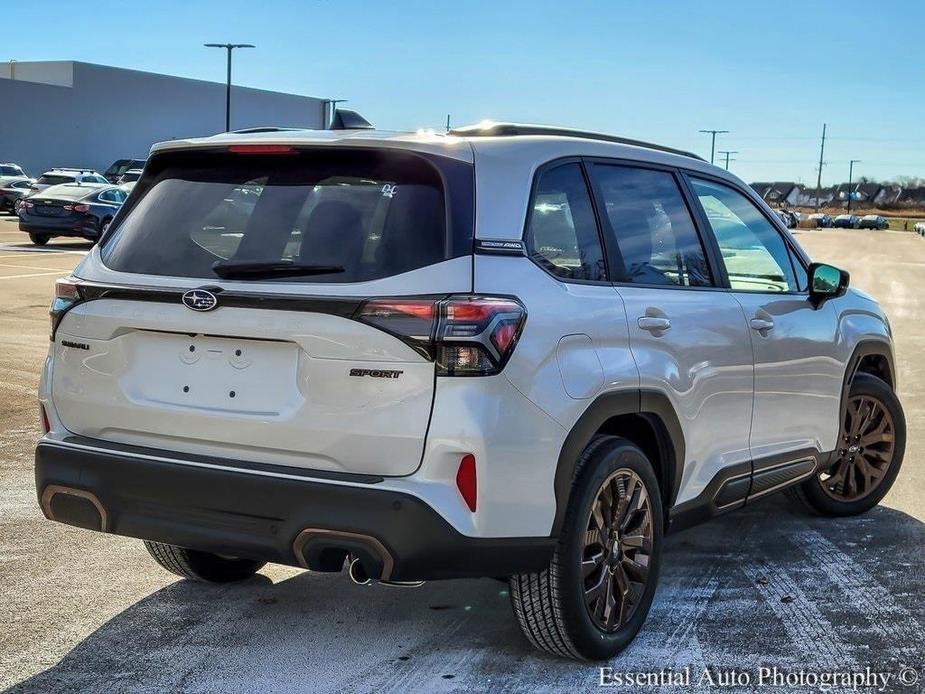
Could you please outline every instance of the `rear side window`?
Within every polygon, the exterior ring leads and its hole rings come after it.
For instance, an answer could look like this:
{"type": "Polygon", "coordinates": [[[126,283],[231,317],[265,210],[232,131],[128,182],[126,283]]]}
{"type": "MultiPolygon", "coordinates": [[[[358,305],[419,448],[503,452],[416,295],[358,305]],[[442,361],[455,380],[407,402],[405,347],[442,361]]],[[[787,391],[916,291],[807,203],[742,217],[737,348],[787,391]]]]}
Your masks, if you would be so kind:
{"type": "Polygon", "coordinates": [[[674,176],[670,172],[622,166],[595,164],[592,170],[592,175],[606,210],[606,217],[613,232],[624,264],[623,281],[636,284],[698,287],[713,285],[700,238],[674,176]]]}
{"type": "Polygon", "coordinates": [[[471,166],[446,159],[447,175],[428,159],[408,152],[331,149],[272,156],[224,153],[169,155],[140,180],[142,195],[104,245],[103,260],[111,268],[125,272],[216,279],[215,263],[287,263],[316,267],[340,268],[327,273],[273,278],[273,282],[349,282],[368,281],[407,272],[471,252],[471,166]],[[449,215],[444,181],[452,179],[469,188],[468,220],[454,225],[451,219],[466,220],[466,214],[449,215]]]}
{"type": "Polygon", "coordinates": [[[533,259],[550,273],[567,280],[607,281],[603,252],[588,189],[579,163],[567,163],[544,171],[536,182],[527,228],[526,240],[528,251],[533,259]]]}

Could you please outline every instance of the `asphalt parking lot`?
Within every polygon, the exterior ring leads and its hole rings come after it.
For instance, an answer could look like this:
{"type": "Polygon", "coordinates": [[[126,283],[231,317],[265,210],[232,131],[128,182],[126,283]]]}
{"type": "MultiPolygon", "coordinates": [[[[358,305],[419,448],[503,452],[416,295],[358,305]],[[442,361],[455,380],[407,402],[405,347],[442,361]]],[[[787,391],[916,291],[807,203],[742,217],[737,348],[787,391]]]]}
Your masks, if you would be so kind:
{"type": "MultiPolygon", "coordinates": [[[[45,521],[35,501],[31,457],[37,435],[35,389],[47,346],[47,307],[55,278],[68,272],[89,248],[88,244],[57,240],[35,251],[10,217],[0,216],[0,587],[0,686],[8,691],[191,691],[202,692],[325,691],[456,691],[595,690],[598,684],[598,665],[556,660],[535,653],[515,625],[504,584],[491,580],[430,583],[417,590],[355,586],[344,576],[311,574],[273,565],[240,585],[217,587],[182,582],[153,564],[138,541],[83,531],[45,521]]],[[[668,539],[661,585],[646,627],[632,646],[609,666],[620,671],[732,669],[755,673],[762,665],[788,671],[872,671],[897,674],[905,667],[916,668],[925,683],[925,600],[925,455],[925,370],[920,366],[925,349],[925,304],[921,279],[925,274],[925,239],[907,232],[827,231],[797,232],[811,256],[849,269],[853,285],[865,289],[886,305],[896,335],[901,394],[910,428],[905,463],[897,483],[881,507],[862,517],[842,521],[807,517],[778,496],[668,539]]],[[[893,679],[886,691],[923,692],[923,682],[906,686],[893,679]]]]}

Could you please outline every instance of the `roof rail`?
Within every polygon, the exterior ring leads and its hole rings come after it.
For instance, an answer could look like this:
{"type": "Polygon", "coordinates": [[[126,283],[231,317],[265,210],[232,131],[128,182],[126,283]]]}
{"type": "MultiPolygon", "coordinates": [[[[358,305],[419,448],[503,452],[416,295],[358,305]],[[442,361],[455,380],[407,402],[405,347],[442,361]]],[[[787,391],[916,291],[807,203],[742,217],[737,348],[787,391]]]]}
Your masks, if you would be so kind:
{"type": "Polygon", "coordinates": [[[540,135],[581,138],[635,146],[683,156],[702,161],[706,161],[698,155],[686,151],[629,138],[606,134],[551,126],[510,123],[492,123],[479,124],[451,129],[447,134],[465,137],[495,137],[540,135]]]}

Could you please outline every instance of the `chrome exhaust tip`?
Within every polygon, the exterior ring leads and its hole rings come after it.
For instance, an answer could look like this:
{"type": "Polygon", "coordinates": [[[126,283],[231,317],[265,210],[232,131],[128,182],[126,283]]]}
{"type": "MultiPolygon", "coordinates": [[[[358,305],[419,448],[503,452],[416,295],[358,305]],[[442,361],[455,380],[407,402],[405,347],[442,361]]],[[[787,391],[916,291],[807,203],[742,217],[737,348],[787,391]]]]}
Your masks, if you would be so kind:
{"type": "Polygon", "coordinates": [[[353,557],[350,562],[348,568],[348,575],[353,582],[358,585],[367,585],[371,583],[371,579],[363,567],[362,563],[358,557],[353,557]]]}

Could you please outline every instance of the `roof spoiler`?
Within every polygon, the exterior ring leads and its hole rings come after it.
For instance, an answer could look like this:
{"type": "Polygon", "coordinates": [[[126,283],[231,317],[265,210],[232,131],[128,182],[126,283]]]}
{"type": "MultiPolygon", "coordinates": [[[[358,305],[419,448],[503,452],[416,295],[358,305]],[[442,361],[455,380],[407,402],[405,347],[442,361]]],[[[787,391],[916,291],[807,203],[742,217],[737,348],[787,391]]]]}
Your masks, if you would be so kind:
{"type": "Polygon", "coordinates": [[[374,126],[356,112],[352,110],[344,109],[335,109],[334,116],[330,128],[332,130],[355,130],[374,129],[374,126]]]}

